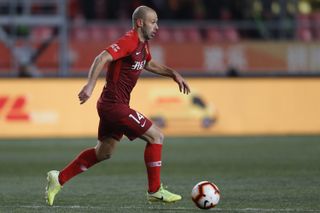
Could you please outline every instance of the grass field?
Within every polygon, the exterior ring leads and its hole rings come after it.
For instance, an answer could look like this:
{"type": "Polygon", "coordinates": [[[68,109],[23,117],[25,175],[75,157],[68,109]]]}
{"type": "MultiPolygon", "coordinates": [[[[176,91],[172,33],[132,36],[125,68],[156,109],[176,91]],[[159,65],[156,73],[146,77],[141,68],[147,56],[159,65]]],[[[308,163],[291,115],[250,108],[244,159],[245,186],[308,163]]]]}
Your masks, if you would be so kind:
{"type": "Polygon", "coordinates": [[[212,211],[223,212],[320,212],[320,137],[313,136],[303,137],[291,137],[227,137],[205,138],[167,138],[164,145],[163,158],[162,180],[172,191],[183,194],[184,199],[180,202],[166,205],[160,204],[148,204],[145,199],[146,183],[145,169],[143,159],[144,142],[140,141],[131,142],[123,141],[119,144],[112,159],[95,166],[66,184],[61,192],[56,198],[55,207],[47,207],[44,198],[44,190],[46,182],[46,171],[53,169],[61,169],[84,148],[95,145],[95,139],[48,139],[26,140],[0,140],[0,212],[112,212],[199,212],[203,211],[196,208],[189,197],[193,185],[202,180],[210,180],[218,185],[222,194],[220,204],[212,211]]]}

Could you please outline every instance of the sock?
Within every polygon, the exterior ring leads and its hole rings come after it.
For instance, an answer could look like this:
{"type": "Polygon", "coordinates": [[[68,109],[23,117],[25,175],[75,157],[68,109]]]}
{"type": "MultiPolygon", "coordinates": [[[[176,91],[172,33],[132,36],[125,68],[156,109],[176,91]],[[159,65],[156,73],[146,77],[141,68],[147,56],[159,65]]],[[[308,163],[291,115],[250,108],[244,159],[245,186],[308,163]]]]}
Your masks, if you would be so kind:
{"type": "Polygon", "coordinates": [[[61,185],[62,185],[68,181],[68,180],[77,175],[85,171],[98,162],[94,148],[89,148],[91,149],[87,149],[82,152],[68,165],[62,170],[60,172],[59,177],[59,181],[61,185]]]}
{"type": "Polygon", "coordinates": [[[147,143],[144,154],[145,165],[146,165],[148,177],[148,192],[153,193],[151,192],[156,192],[160,187],[160,180],[161,164],[161,160],[162,144],[153,144],[147,143]]]}

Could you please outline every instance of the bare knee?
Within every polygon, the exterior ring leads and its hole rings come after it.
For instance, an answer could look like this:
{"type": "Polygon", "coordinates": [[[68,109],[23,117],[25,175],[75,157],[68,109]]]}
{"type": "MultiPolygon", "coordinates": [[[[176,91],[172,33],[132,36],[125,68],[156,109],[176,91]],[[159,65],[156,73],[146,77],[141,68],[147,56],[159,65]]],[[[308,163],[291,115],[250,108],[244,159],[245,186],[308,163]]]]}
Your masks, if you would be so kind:
{"type": "Polygon", "coordinates": [[[158,133],[154,135],[152,139],[154,140],[148,142],[151,142],[149,143],[159,144],[163,144],[164,139],[164,135],[160,130],[158,133]]]}
{"type": "Polygon", "coordinates": [[[151,144],[163,144],[164,139],[164,135],[160,129],[155,125],[153,124],[147,131],[147,132],[140,137],[142,139],[151,144]]]}
{"type": "Polygon", "coordinates": [[[110,159],[112,154],[106,153],[98,153],[96,149],[96,153],[97,159],[98,161],[102,161],[105,160],[110,159]]]}
{"type": "Polygon", "coordinates": [[[115,145],[117,141],[111,138],[109,138],[102,142],[100,140],[95,148],[97,160],[100,161],[106,160],[111,158],[112,153],[114,152],[115,146],[115,145]]]}
{"type": "Polygon", "coordinates": [[[107,151],[100,148],[102,147],[96,146],[95,148],[97,160],[99,161],[103,161],[111,158],[112,153],[106,152],[107,151]]]}

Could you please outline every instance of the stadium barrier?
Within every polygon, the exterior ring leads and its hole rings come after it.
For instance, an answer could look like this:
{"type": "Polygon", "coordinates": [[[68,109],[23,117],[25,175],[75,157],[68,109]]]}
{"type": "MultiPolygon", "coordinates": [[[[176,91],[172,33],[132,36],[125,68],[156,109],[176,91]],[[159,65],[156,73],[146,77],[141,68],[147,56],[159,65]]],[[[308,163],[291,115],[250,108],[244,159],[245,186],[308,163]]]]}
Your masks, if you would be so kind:
{"type": "MultiPolygon", "coordinates": [[[[233,43],[215,42],[202,43],[196,42],[184,42],[180,43],[176,42],[170,42],[162,43],[154,42],[151,46],[152,56],[158,61],[176,69],[182,72],[190,72],[196,74],[225,75],[228,70],[235,69],[245,75],[267,75],[276,74],[280,75],[313,74],[319,74],[320,66],[319,54],[320,52],[320,42],[284,42],[264,41],[262,42],[248,41],[246,42],[237,42],[233,43]]],[[[89,67],[96,55],[97,55],[113,41],[107,41],[103,42],[94,40],[84,41],[70,40],[69,59],[70,66],[67,74],[71,76],[76,75],[86,75],[89,67]]],[[[36,65],[44,75],[53,76],[58,76],[59,61],[58,46],[55,41],[46,49],[38,60],[36,65]]],[[[9,49],[4,46],[0,43],[0,74],[8,73],[13,63],[9,49]]]]}
{"type": "MultiPolygon", "coordinates": [[[[188,79],[192,90],[191,94],[187,96],[179,93],[178,88],[170,79],[141,79],[133,92],[131,106],[150,118],[162,127],[167,136],[202,136],[225,135],[245,135],[320,134],[320,78],[287,78],[275,79],[269,78],[213,79],[202,79],[188,79]]],[[[91,99],[83,105],[79,104],[77,95],[86,79],[32,79],[28,80],[12,79],[0,79],[0,138],[49,137],[95,137],[98,123],[98,116],[96,112],[96,101],[105,82],[101,79],[98,83],[91,99]]]]}

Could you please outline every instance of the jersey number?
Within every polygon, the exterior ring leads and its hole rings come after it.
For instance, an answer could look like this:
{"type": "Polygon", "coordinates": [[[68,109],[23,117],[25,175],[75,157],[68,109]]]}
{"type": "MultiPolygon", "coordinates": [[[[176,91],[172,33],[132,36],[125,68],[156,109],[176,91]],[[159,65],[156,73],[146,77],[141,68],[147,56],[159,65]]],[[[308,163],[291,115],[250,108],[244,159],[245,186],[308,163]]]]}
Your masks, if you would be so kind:
{"type": "Polygon", "coordinates": [[[136,118],[133,114],[129,114],[130,119],[131,118],[142,127],[144,127],[146,123],[145,117],[141,114],[138,112],[136,112],[136,118]],[[142,124],[141,122],[144,118],[144,122],[142,124]]]}

